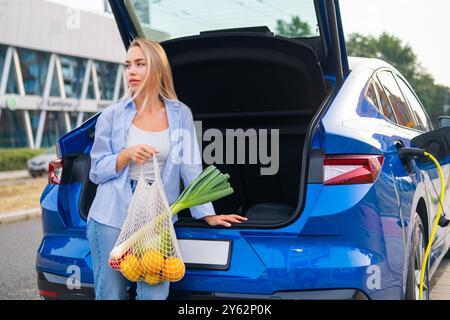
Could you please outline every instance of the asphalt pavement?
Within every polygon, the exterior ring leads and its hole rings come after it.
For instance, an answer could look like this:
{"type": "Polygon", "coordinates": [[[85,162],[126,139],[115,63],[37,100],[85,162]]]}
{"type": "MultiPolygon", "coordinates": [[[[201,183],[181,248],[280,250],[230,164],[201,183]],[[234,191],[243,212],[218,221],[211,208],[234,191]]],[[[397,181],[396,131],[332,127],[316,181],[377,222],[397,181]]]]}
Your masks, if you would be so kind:
{"type": "Polygon", "coordinates": [[[32,220],[23,221],[2,225],[0,227],[0,300],[40,300],[37,288],[37,276],[35,270],[35,263],[37,250],[42,238],[42,227],[40,219],[30,219],[32,220]]]}

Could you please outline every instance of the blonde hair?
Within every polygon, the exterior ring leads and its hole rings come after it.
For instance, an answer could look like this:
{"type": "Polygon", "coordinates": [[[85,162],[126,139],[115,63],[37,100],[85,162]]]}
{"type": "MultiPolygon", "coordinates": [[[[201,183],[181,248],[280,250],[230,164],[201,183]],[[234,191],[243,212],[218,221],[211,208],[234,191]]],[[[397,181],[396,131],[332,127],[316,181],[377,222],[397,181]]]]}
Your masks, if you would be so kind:
{"type": "MultiPolygon", "coordinates": [[[[160,100],[163,98],[174,100],[178,100],[174,87],[172,73],[167,56],[163,48],[158,42],[142,38],[135,38],[130,44],[129,49],[133,47],[139,47],[143,51],[147,64],[147,73],[140,87],[133,93],[130,87],[127,88],[124,99],[130,98],[134,99],[143,93],[144,101],[141,111],[147,106],[148,99],[154,95],[156,95],[160,100]]],[[[126,73],[124,71],[124,77],[126,77],[126,73]]]]}

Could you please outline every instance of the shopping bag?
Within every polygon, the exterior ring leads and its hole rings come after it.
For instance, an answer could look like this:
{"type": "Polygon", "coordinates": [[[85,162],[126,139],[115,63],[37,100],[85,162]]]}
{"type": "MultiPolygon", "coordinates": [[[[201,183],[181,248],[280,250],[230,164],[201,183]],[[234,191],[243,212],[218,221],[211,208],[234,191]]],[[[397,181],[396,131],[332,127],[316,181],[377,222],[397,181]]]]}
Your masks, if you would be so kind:
{"type": "Polygon", "coordinates": [[[144,166],[142,166],[140,175],[128,211],[127,216],[114,248],[110,253],[109,265],[114,269],[119,271],[129,280],[134,282],[143,281],[151,285],[166,281],[176,282],[182,279],[185,273],[185,266],[181,256],[172,220],[172,213],[166,197],[161,179],[157,158],[153,155],[153,165],[155,180],[150,186],[144,179],[144,166]]]}

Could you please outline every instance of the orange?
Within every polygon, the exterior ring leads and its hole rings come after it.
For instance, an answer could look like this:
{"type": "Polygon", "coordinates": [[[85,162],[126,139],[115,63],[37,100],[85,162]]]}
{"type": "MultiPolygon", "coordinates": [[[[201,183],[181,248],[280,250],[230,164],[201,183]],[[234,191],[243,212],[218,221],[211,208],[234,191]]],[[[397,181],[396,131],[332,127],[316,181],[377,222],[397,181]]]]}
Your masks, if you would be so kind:
{"type": "Polygon", "coordinates": [[[185,273],[185,266],[182,260],[176,257],[168,257],[165,262],[164,268],[163,271],[163,278],[166,280],[174,282],[182,279],[185,273]]]}
{"type": "Polygon", "coordinates": [[[163,269],[164,265],[164,256],[160,253],[157,251],[153,250],[149,250],[142,256],[141,261],[141,265],[145,273],[150,273],[157,274],[163,269]]]}
{"type": "Polygon", "coordinates": [[[129,280],[133,282],[134,282],[138,281],[141,277],[142,276],[142,272],[139,259],[135,256],[132,254],[130,254],[124,258],[120,265],[120,269],[125,277],[129,280]]]}
{"type": "Polygon", "coordinates": [[[159,274],[154,274],[150,273],[146,275],[145,274],[144,280],[147,284],[151,285],[155,285],[162,281],[161,280],[159,274]]]}

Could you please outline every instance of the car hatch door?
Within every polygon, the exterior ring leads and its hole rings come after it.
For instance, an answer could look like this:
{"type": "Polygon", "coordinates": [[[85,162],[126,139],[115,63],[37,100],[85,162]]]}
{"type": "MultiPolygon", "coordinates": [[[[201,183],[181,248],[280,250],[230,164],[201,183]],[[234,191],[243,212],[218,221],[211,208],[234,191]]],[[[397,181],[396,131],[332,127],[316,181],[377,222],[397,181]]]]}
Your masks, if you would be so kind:
{"type": "Polygon", "coordinates": [[[340,87],[349,73],[349,68],[347,52],[339,4],[339,0],[315,0],[315,4],[319,27],[324,48],[324,57],[322,63],[322,67],[325,74],[329,74],[335,76],[337,86],[340,87]]]}
{"type": "Polygon", "coordinates": [[[132,42],[135,37],[145,37],[145,32],[144,32],[134,11],[129,9],[133,7],[131,0],[108,0],[113,14],[115,18],[122,40],[126,49],[128,49],[129,44],[132,42]]]}
{"type": "MultiPolygon", "coordinates": [[[[319,58],[324,74],[335,77],[337,86],[340,87],[349,73],[348,59],[340,11],[339,0],[313,0],[316,12],[318,27],[320,31],[321,53],[319,58]]],[[[144,30],[134,10],[132,10],[133,6],[130,0],[108,0],[116,21],[123,42],[126,49],[135,37],[146,37],[144,30]]]]}

